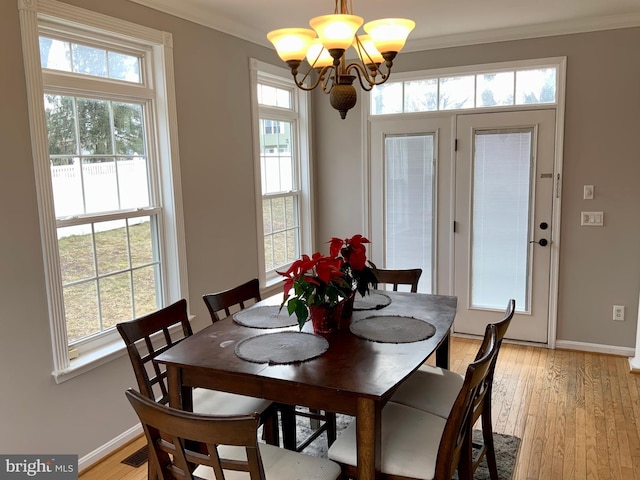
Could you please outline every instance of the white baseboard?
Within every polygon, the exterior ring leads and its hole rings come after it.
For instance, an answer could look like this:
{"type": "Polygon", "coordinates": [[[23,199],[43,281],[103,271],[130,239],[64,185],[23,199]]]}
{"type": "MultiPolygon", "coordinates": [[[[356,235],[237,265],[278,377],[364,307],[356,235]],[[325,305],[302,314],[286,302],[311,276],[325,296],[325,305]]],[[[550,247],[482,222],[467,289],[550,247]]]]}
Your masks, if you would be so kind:
{"type": "Polygon", "coordinates": [[[576,350],[590,352],[607,354],[630,357],[634,356],[635,352],[634,348],[589,343],[560,340],[556,340],[556,348],[571,350],[576,350]]]}
{"type": "Polygon", "coordinates": [[[78,464],[79,473],[81,473],[85,470],[94,465],[118,449],[135,439],[143,433],[141,425],[137,424],[115,438],[79,459],[78,464]]]}

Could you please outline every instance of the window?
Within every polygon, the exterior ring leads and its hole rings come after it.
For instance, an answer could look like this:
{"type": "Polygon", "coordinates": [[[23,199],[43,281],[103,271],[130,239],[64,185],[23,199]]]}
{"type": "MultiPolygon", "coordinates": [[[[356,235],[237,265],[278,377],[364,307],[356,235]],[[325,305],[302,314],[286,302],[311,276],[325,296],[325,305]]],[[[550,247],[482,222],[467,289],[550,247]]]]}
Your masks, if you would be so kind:
{"type": "Polygon", "coordinates": [[[171,64],[170,35],[48,0],[39,0],[36,11],[23,6],[24,49],[37,61],[25,61],[26,77],[42,81],[28,82],[31,120],[42,232],[54,352],[54,376],[58,382],[72,377],[117,355],[122,346],[120,338],[114,328],[117,323],[139,317],[186,296],[186,280],[184,272],[184,245],[178,230],[182,224],[180,208],[175,202],[180,190],[175,133],[168,128],[175,120],[172,71],[161,66],[171,64]]]}
{"type": "Polygon", "coordinates": [[[260,272],[262,285],[268,285],[279,280],[276,270],[283,270],[303,253],[311,253],[311,233],[309,159],[307,109],[307,94],[296,87],[290,79],[290,72],[254,60],[251,64],[254,108],[254,122],[257,134],[255,139],[257,191],[257,196],[260,200],[258,207],[260,258],[261,265],[260,272]]]}
{"type": "Polygon", "coordinates": [[[517,105],[556,104],[558,67],[535,66],[508,69],[499,69],[486,72],[474,72],[470,74],[448,75],[439,75],[433,78],[391,82],[376,87],[371,93],[371,115],[377,115],[437,111],[469,109],[488,107],[504,107],[517,105]]]}

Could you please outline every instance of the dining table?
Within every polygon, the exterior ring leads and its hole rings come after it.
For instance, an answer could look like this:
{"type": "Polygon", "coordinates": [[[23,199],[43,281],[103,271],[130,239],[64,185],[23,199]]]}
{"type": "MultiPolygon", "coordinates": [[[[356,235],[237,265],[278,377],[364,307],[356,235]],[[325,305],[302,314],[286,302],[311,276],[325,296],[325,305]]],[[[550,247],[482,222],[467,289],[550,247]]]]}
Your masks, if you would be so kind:
{"type": "Polygon", "coordinates": [[[380,471],[382,434],[381,429],[382,408],[402,382],[434,354],[436,366],[449,368],[450,334],[457,307],[457,300],[455,296],[373,290],[368,297],[356,299],[351,318],[345,319],[337,332],[316,335],[309,320],[300,331],[295,314],[289,318],[285,308],[279,310],[282,294],[267,298],[244,310],[204,328],[156,357],[156,361],[166,365],[170,405],[177,408],[192,410],[192,388],[199,387],[268,399],[281,404],[306,407],[354,416],[356,420],[358,480],[374,480],[380,471]]]}

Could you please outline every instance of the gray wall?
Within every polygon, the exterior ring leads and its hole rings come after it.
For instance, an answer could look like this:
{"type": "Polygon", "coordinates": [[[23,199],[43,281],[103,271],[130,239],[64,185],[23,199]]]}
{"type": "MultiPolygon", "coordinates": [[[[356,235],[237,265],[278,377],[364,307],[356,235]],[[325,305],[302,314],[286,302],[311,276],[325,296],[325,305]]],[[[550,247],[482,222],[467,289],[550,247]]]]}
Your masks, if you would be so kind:
{"type": "MultiPolygon", "coordinates": [[[[640,28],[616,31],[401,55],[396,63],[400,71],[518,59],[565,55],[569,56],[559,319],[559,339],[628,347],[634,345],[640,270],[640,224],[638,215],[640,166],[635,145],[640,127],[638,116],[640,64],[632,46],[640,44],[640,28]],[[586,208],[606,211],[606,226],[602,229],[580,229],[577,212],[586,208]],[[627,305],[628,322],[614,324],[610,321],[612,303],[627,305]],[[596,200],[586,205],[582,200],[582,184],[596,184],[596,200]]],[[[134,416],[122,393],[135,382],[128,360],[124,357],[60,385],[53,382],[51,351],[22,58],[17,1],[0,1],[0,40],[5,47],[0,53],[0,85],[5,93],[0,111],[0,139],[3,160],[0,164],[0,292],[2,334],[0,338],[0,416],[2,453],[78,453],[82,458],[136,424],[134,416]]],[[[191,310],[200,326],[209,322],[201,294],[228,287],[257,275],[257,259],[248,62],[249,56],[280,65],[274,52],[190,23],[156,12],[124,0],[66,0],[72,4],[173,33],[180,148],[191,310]],[[223,59],[224,71],[214,68],[218,59],[223,59]]],[[[317,202],[317,245],[335,235],[355,233],[362,210],[361,134],[358,107],[341,123],[323,95],[313,96],[317,202]]]]}

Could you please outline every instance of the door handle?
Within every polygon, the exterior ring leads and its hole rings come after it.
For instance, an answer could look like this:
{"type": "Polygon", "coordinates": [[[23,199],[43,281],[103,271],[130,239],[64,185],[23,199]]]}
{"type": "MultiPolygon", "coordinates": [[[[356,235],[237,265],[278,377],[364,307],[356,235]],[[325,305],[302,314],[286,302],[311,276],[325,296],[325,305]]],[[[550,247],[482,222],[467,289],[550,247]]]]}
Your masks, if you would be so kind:
{"type": "Polygon", "coordinates": [[[547,246],[549,243],[549,241],[547,239],[543,238],[538,241],[532,240],[528,243],[536,243],[543,247],[547,246]]]}

